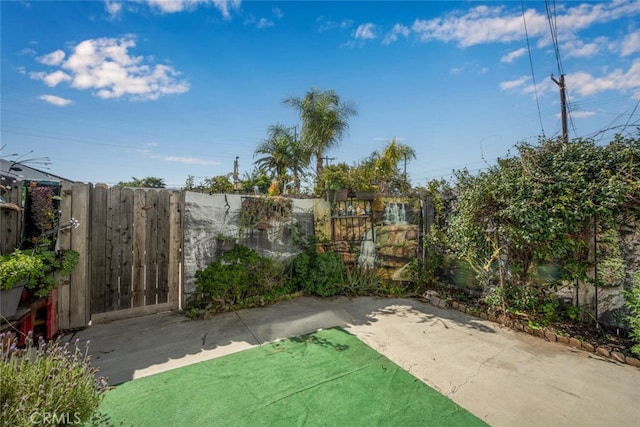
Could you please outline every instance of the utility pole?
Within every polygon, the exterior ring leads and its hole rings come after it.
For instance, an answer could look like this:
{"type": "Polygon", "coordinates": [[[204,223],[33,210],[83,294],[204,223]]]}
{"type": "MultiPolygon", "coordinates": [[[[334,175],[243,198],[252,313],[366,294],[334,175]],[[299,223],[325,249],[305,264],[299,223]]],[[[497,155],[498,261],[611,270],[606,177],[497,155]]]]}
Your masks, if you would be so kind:
{"type": "Polygon", "coordinates": [[[322,157],[323,160],[325,160],[325,167],[329,165],[329,161],[331,161],[335,160],[335,158],[329,157],[322,157]]]}
{"type": "Polygon", "coordinates": [[[564,77],[565,77],[562,73],[557,81],[552,74],[550,79],[559,86],[560,90],[561,110],[562,130],[562,134],[563,142],[567,145],[568,141],[567,114],[566,89],[564,77]]]}

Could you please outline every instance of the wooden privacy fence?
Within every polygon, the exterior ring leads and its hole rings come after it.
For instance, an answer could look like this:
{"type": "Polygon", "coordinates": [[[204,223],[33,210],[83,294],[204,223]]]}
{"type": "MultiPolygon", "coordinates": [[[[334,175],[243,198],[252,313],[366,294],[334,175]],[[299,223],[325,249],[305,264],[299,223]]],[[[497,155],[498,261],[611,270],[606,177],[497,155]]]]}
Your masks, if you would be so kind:
{"type": "MultiPolygon", "coordinates": [[[[88,271],[78,267],[73,274],[85,275],[89,284],[85,289],[89,303],[91,321],[98,322],[158,312],[178,308],[180,299],[182,256],[182,193],[178,191],[159,189],[108,188],[104,185],[74,184],[70,190],[71,208],[68,212],[75,217],[75,201],[80,200],[79,205],[84,205],[84,200],[88,198],[90,208],[85,248],[80,248],[88,253],[88,271]]],[[[63,186],[63,203],[67,193],[63,186]]]]}
{"type": "MultiPolygon", "coordinates": [[[[74,249],[80,254],[79,262],[70,277],[60,278],[57,289],[58,329],[65,330],[85,327],[91,322],[99,322],[153,313],[178,308],[181,295],[182,275],[182,192],[173,190],[132,188],[109,188],[105,185],[61,182],[60,225],[68,224],[73,217],[80,225],[73,229],[61,227],[57,242],[59,249],[74,249]]],[[[20,209],[8,209],[0,210],[0,250],[7,254],[21,243],[24,216],[20,209]]],[[[22,208],[23,183],[17,180],[3,197],[22,208]]]]}

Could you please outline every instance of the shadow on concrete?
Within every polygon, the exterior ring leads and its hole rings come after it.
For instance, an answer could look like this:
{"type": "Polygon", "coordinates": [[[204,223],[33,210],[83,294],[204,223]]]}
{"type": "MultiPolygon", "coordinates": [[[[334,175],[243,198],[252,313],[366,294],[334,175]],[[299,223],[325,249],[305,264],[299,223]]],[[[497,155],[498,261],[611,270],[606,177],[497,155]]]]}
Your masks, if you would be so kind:
{"type": "Polygon", "coordinates": [[[485,333],[495,333],[485,320],[476,319],[458,311],[438,308],[426,303],[410,299],[396,298],[392,299],[368,297],[350,299],[341,297],[323,299],[307,297],[300,297],[262,308],[246,309],[235,312],[218,314],[207,320],[191,320],[177,312],[164,313],[91,326],[86,329],[69,335],[65,339],[72,342],[79,338],[81,342],[90,341],[90,352],[94,366],[99,367],[99,374],[108,377],[109,385],[116,385],[126,381],[226,355],[258,345],[283,339],[297,337],[322,329],[354,325],[374,325],[383,318],[387,321],[396,318],[404,323],[408,321],[449,328],[451,324],[485,333]]]}

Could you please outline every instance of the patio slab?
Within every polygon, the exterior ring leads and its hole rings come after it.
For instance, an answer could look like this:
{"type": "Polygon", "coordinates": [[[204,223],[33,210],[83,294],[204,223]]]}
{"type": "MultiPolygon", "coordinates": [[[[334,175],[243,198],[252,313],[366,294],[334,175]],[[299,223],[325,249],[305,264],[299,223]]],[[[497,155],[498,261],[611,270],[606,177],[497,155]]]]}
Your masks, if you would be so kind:
{"type": "Polygon", "coordinates": [[[601,358],[596,355],[513,331],[491,322],[475,318],[454,310],[448,310],[410,299],[348,298],[321,299],[302,297],[261,308],[216,315],[210,320],[192,321],[177,313],[166,313],[96,325],[68,336],[67,340],[90,340],[94,365],[114,384],[226,355],[255,346],[336,326],[344,328],[412,374],[493,426],[604,425],[636,425],[640,417],[640,369],[601,358]]]}

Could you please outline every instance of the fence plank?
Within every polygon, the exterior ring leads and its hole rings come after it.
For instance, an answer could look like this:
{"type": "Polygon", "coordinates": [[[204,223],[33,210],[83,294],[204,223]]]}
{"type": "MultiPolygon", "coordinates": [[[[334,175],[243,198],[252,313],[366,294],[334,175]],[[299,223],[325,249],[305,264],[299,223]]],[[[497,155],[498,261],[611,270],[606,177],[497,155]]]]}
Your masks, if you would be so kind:
{"type": "MultiPolygon", "coordinates": [[[[69,278],[64,278],[59,282],[58,289],[58,330],[66,330],[70,329],[70,315],[71,317],[70,295],[71,287],[69,278]]],[[[72,188],[71,183],[65,182],[61,182],[61,199],[59,207],[61,212],[60,217],[60,222],[69,221],[71,217],[72,201],[72,188]]],[[[62,249],[71,249],[71,233],[59,233],[57,239],[58,246],[62,249]]],[[[82,254],[79,255],[82,259],[82,254]]]]}
{"type": "Polygon", "coordinates": [[[109,188],[107,198],[106,229],[106,264],[107,268],[106,275],[105,300],[105,311],[119,310],[120,296],[120,281],[121,269],[120,218],[121,204],[120,206],[121,190],[119,187],[109,188]]]}
{"type": "Polygon", "coordinates": [[[157,274],[158,264],[157,260],[158,252],[158,224],[161,219],[158,216],[158,191],[154,190],[148,190],[146,194],[146,203],[144,208],[146,213],[145,246],[145,305],[157,304],[157,274]]]}
{"type": "Polygon", "coordinates": [[[170,222],[170,196],[171,192],[167,190],[163,190],[158,194],[157,213],[158,222],[157,225],[157,263],[158,267],[157,278],[157,303],[164,303],[168,301],[169,279],[168,273],[169,267],[169,248],[170,222]]]}
{"type": "Polygon", "coordinates": [[[182,272],[182,250],[183,228],[182,207],[184,204],[184,192],[172,192],[170,196],[170,208],[169,217],[170,221],[169,246],[168,279],[168,302],[175,302],[178,307],[182,306],[181,300],[182,272]]]}
{"type": "Polygon", "coordinates": [[[91,194],[93,188],[91,184],[79,183],[72,184],[72,193],[71,197],[72,207],[71,212],[73,216],[80,224],[78,228],[69,232],[71,235],[71,248],[79,252],[80,256],[79,263],[73,271],[70,278],[70,292],[69,296],[71,309],[69,319],[69,328],[80,328],[85,327],[89,324],[90,314],[89,302],[90,296],[89,286],[90,280],[90,247],[89,242],[91,194]]]}
{"type": "Polygon", "coordinates": [[[136,189],[134,192],[133,231],[133,266],[132,289],[132,307],[139,307],[145,305],[145,235],[146,227],[145,223],[147,219],[146,204],[146,191],[143,189],[136,189]]]}
{"type": "Polygon", "coordinates": [[[107,283],[108,278],[107,269],[107,236],[108,190],[105,185],[96,185],[93,190],[91,208],[90,235],[91,270],[90,291],[90,305],[91,313],[98,313],[106,311],[106,305],[107,283]]]}
{"type": "Polygon", "coordinates": [[[133,190],[129,188],[123,188],[120,194],[120,214],[119,221],[120,243],[120,250],[121,258],[120,266],[119,309],[127,309],[132,307],[132,279],[133,257],[133,216],[134,194],[133,190]]]}
{"type": "Polygon", "coordinates": [[[23,222],[22,208],[23,208],[22,192],[23,181],[14,181],[7,192],[3,196],[8,203],[12,203],[16,205],[18,210],[7,207],[0,207],[0,254],[6,254],[11,252],[20,245],[23,222]]]}

